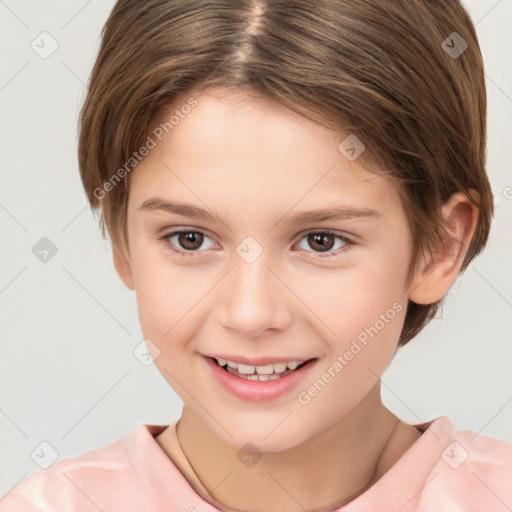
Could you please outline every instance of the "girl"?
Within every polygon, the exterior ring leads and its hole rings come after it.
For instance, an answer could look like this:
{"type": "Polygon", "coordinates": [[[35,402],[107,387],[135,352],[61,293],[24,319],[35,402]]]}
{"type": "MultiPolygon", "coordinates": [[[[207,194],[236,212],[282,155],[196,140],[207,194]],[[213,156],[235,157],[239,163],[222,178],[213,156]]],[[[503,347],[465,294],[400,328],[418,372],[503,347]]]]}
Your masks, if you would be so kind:
{"type": "Polygon", "coordinates": [[[145,346],[164,378],[184,402],[181,418],[170,426],[140,424],[130,435],[104,448],[57,462],[19,484],[2,501],[2,510],[132,511],[415,511],[510,510],[511,445],[455,428],[446,416],[418,425],[406,424],[382,405],[379,379],[399,348],[410,342],[431,319],[453,282],[486,244],[494,202],[485,170],[486,104],[483,68],[475,30],[466,12],[456,0],[408,0],[234,1],[118,0],[107,22],[80,120],[79,161],[84,189],[112,239],[115,269],[128,288],[135,291],[145,346]]]}

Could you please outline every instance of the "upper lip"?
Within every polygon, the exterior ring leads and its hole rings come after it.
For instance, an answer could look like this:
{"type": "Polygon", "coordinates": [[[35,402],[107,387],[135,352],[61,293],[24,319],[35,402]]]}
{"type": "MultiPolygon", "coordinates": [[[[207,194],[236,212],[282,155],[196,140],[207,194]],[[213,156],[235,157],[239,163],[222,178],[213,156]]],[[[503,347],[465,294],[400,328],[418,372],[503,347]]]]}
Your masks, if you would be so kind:
{"type": "Polygon", "coordinates": [[[262,357],[251,359],[243,356],[239,356],[223,355],[215,354],[217,355],[206,355],[205,357],[228,360],[240,364],[252,366],[263,366],[265,365],[283,362],[302,361],[300,362],[307,361],[315,358],[289,357],[280,357],[272,356],[262,357]]]}

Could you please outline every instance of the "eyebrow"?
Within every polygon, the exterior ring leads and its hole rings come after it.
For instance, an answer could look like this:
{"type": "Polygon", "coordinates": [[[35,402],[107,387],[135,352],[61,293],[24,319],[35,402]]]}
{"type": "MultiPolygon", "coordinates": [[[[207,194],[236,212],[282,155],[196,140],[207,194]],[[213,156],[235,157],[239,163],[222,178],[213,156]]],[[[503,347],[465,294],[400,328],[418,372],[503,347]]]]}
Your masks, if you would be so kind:
{"type": "MultiPolygon", "coordinates": [[[[283,220],[287,224],[303,224],[330,220],[368,219],[380,217],[383,215],[376,210],[367,208],[357,208],[340,206],[327,208],[316,210],[298,212],[292,215],[276,216],[271,220],[275,224],[283,220]]],[[[207,221],[213,223],[219,222],[226,225],[225,219],[220,215],[214,212],[209,209],[205,209],[191,204],[165,200],[157,197],[145,200],[139,207],[139,210],[167,212],[199,220],[207,221]]]]}
{"type": "Polygon", "coordinates": [[[208,221],[212,223],[219,222],[226,224],[224,219],[219,215],[214,212],[186,203],[180,203],[173,201],[169,201],[156,197],[145,200],[139,207],[139,210],[154,211],[160,211],[179,215],[200,220],[208,221]]]}

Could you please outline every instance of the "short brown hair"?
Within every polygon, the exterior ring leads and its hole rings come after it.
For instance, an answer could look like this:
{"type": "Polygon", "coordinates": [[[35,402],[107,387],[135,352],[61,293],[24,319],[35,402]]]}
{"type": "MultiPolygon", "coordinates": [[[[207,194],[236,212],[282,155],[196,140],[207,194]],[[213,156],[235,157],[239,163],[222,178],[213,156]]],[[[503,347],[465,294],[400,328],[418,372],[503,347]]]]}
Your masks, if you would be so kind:
{"type": "MultiPolygon", "coordinates": [[[[214,85],[242,88],[275,100],[297,112],[328,127],[357,136],[367,148],[360,157],[369,169],[384,173],[397,182],[413,236],[412,268],[421,253],[432,251],[440,241],[441,205],[455,192],[477,190],[479,213],[475,232],[462,265],[462,271],[483,248],[487,240],[493,211],[493,197],[485,170],[486,150],[486,95],[482,57],[473,24],[459,0],[147,0],[118,0],[103,29],[101,47],[90,78],[88,93],[81,112],[78,156],[81,178],[92,208],[101,211],[100,223],[104,237],[106,225],[115,250],[128,251],[126,218],[130,171],[119,172],[137,149],[143,146],[159,113],[188,91],[214,85]],[[116,174],[123,177],[123,186],[113,186],[116,174]]],[[[441,301],[426,306],[410,302],[399,344],[404,345],[419,332],[437,311],[441,301]]]]}

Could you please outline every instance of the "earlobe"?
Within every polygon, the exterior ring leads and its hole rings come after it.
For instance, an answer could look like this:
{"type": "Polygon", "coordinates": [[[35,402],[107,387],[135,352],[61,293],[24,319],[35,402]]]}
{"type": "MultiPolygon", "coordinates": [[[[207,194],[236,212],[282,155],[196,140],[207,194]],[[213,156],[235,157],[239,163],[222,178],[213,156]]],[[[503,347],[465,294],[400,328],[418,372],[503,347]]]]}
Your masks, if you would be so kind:
{"type": "MultiPolygon", "coordinates": [[[[431,304],[438,301],[444,296],[456,279],[459,272],[475,229],[478,216],[478,208],[464,192],[457,192],[451,196],[449,200],[442,206],[442,213],[445,223],[441,238],[442,240],[441,247],[426,257],[422,258],[415,272],[409,292],[409,299],[418,304],[431,304]]],[[[475,190],[468,191],[475,198],[479,198],[475,190]]]]}
{"type": "Polygon", "coordinates": [[[129,289],[134,290],[133,278],[130,263],[127,257],[123,254],[121,250],[117,248],[113,248],[113,260],[116,271],[119,276],[123,282],[129,289]]]}

